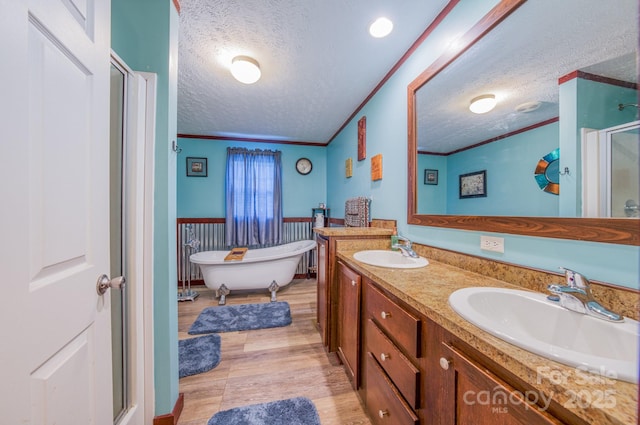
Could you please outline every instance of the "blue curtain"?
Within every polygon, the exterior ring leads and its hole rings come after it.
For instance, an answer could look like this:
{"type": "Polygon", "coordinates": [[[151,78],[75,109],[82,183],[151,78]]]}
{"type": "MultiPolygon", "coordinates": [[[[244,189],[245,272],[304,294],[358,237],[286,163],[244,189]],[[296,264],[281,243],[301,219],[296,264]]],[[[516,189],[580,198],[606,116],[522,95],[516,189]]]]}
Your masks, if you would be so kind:
{"type": "Polygon", "coordinates": [[[266,150],[250,150],[243,148],[227,148],[226,183],[226,224],[225,229],[226,245],[231,246],[268,246],[281,244],[283,229],[281,152],[266,150]]]}

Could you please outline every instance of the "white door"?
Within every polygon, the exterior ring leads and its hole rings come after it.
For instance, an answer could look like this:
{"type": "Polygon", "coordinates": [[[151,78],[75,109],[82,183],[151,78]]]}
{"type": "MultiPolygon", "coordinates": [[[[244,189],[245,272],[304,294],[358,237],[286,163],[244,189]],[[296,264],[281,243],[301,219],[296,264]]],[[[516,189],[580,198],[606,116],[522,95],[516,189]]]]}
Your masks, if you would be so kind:
{"type": "Polygon", "coordinates": [[[0,0],[0,121],[2,148],[0,155],[0,221],[2,228],[0,236],[0,327],[3,336],[0,408],[3,424],[23,424],[112,425],[112,403],[109,293],[100,297],[95,289],[98,276],[109,272],[109,157],[108,122],[109,114],[110,0],[0,0]]]}

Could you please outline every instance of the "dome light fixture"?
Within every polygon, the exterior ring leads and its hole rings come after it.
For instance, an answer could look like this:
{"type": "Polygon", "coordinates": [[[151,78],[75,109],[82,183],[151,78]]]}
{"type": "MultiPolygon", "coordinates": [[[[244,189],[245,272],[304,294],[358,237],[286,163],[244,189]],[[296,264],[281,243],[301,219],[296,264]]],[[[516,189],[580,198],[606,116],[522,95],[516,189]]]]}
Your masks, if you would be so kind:
{"type": "Polygon", "coordinates": [[[261,76],[261,72],[259,64],[256,60],[248,56],[239,55],[233,58],[230,70],[235,79],[245,84],[252,84],[258,81],[261,76]]]}
{"type": "Polygon", "coordinates": [[[384,17],[380,17],[373,22],[369,27],[369,31],[372,36],[376,38],[382,38],[388,35],[392,32],[393,27],[393,23],[388,18],[384,17]]]}
{"type": "Polygon", "coordinates": [[[496,100],[495,95],[491,94],[486,94],[474,98],[471,100],[469,108],[471,112],[478,114],[486,113],[492,110],[496,105],[496,100]]]}
{"type": "Polygon", "coordinates": [[[529,113],[539,109],[542,103],[539,101],[530,101],[521,104],[515,107],[515,111],[518,113],[529,113]]]}

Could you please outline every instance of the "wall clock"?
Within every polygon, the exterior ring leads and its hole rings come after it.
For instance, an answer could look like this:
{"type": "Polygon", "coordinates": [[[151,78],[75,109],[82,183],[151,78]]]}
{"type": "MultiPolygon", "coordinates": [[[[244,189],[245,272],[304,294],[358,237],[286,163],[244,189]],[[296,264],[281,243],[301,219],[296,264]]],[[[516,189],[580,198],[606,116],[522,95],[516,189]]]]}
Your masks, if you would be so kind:
{"type": "Polygon", "coordinates": [[[296,165],[296,169],[300,174],[305,175],[309,174],[312,170],[312,162],[307,158],[301,158],[297,160],[296,165]]]}

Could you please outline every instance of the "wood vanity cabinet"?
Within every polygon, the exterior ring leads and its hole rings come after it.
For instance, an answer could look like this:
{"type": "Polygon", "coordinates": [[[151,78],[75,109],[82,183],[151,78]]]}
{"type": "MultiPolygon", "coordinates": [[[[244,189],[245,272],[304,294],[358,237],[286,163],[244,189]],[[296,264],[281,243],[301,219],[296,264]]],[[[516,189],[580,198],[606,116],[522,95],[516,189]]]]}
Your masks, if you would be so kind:
{"type": "Polygon", "coordinates": [[[359,385],[360,367],[360,349],[361,345],[360,332],[361,280],[361,276],[341,262],[338,262],[338,317],[339,319],[337,328],[338,334],[338,345],[337,349],[338,355],[343,364],[354,389],[357,389],[359,385]]]}
{"type": "Polygon", "coordinates": [[[359,395],[373,424],[422,425],[513,425],[585,424],[570,412],[553,403],[547,411],[525,402],[522,398],[528,387],[517,377],[492,360],[487,358],[449,332],[367,278],[362,276],[362,304],[361,325],[364,348],[361,353],[362,373],[359,395]]]}

